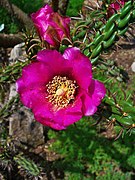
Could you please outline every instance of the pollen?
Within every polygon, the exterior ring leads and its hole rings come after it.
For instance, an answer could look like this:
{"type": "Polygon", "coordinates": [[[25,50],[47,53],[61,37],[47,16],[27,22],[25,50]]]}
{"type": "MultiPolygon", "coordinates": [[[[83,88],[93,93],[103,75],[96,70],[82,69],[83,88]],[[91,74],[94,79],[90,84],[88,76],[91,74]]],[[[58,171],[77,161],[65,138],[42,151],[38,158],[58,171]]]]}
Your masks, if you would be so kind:
{"type": "Polygon", "coordinates": [[[49,82],[46,86],[47,88],[47,92],[48,94],[46,98],[47,98],[49,102],[50,102],[56,107],[59,109],[66,107],[72,102],[75,100],[76,90],[78,87],[75,80],[74,81],[67,78],[67,77],[56,76],[51,80],[53,81],[49,81],[49,82]]]}

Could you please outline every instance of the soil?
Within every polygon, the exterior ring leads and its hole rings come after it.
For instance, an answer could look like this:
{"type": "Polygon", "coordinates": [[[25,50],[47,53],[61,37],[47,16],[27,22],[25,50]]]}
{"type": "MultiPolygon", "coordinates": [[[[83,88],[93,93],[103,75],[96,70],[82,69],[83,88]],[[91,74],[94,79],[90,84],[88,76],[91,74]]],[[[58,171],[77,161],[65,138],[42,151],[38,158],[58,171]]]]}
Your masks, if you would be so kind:
{"type": "Polygon", "coordinates": [[[117,62],[118,66],[120,66],[124,68],[124,70],[128,72],[129,76],[135,75],[133,74],[135,73],[131,70],[131,66],[132,64],[135,60],[135,39],[130,39],[130,41],[129,41],[125,39],[122,39],[118,42],[119,46],[119,47],[117,51],[114,51],[111,53],[109,58],[112,59],[117,62]]]}

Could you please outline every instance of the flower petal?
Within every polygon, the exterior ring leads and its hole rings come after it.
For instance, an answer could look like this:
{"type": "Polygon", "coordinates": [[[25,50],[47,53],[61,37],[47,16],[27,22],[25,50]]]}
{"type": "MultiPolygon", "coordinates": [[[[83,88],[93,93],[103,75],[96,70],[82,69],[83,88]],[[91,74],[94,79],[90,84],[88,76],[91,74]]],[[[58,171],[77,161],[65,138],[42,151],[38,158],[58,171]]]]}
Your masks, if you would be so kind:
{"type": "Polygon", "coordinates": [[[87,57],[83,54],[81,52],[79,49],[80,48],[72,47],[71,48],[67,48],[64,52],[63,57],[68,60],[72,63],[75,64],[73,63],[78,63],[78,65],[82,65],[81,64],[84,66],[90,67],[89,68],[92,72],[92,66],[90,61],[88,57],[87,57]]]}
{"type": "Polygon", "coordinates": [[[106,93],[106,90],[104,84],[100,82],[97,80],[92,80],[92,82],[89,88],[89,94],[91,94],[92,99],[93,103],[97,106],[101,103],[101,101],[104,97],[106,93]]]}
{"type": "Polygon", "coordinates": [[[96,80],[92,80],[92,82],[89,88],[89,92],[87,93],[83,91],[82,94],[81,96],[80,94],[82,101],[83,105],[82,106],[84,115],[87,116],[93,115],[97,110],[97,107],[101,102],[105,95],[106,91],[106,90],[103,83],[100,82],[96,80]]]}
{"type": "Polygon", "coordinates": [[[57,12],[53,12],[52,8],[50,6],[46,5],[44,7],[39,10],[35,13],[32,14],[31,17],[34,23],[41,38],[48,42],[49,44],[57,48],[58,48],[63,38],[66,37],[70,39],[70,30],[69,26],[70,18],[66,17],[64,17],[60,16],[57,12]]]}
{"type": "Polygon", "coordinates": [[[35,99],[35,107],[34,105],[32,110],[34,114],[35,119],[39,122],[46,126],[48,126],[54,129],[59,130],[65,129],[65,127],[62,122],[62,118],[61,120],[59,116],[56,120],[54,117],[54,115],[53,106],[48,102],[47,101],[44,97],[44,99],[40,99],[40,96],[38,100],[38,97],[36,101],[35,99]]]}
{"type": "Polygon", "coordinates": [[[43,50],[38,53],[36,62],[30,64],[23,68],[22,77],[18,79],[16,83],[17,85],[17,90],[20,95],[21,100],[24,105],[32,109],[36,120],[45,125],[57,130],[61,130],[74,123],[81,119],[83,115],[89,116],[87,115],[92,115],[97,111],[97,107],[101,102],[105,94],[105,89],[104,85],[100,82],[92,79],[92,73],[91,64],[88,58],[81,54],[78,48],[68,48],[65,52],[63,56],[55,50],[43,50]],[[65,76],[72,80],[76,80],[79,86],[75,95],[75,100],[67,105],[67,107],[60,109],[49,102],[48,99],[47,85],[51,79],[52,80],[54,76],[65,76]]]}
{"type": "Polygon", "coordinates": [[[52,13],[48,20],[50,26],[51,25],[55,30],[56,28],[58,35],[59,33],[60,40],[62,40],[64,36],[70,38],[70,27],[69,29],[70,18],[68,17],[64,17],[60,16],[56,11],[56,13],[52,13]]]}
{"type": "Polygon", "coordinates": [[[119,0],[119,3],[118,1],[110,4],[107,11],[108,17],[108,18],[114,14],[116,10],[117,11],[120,10],[123,5],[124,7],[124,4],[129,0],[119,0]]]}
{"type": "Polygon", "coordinates": [[[47,20],[50,16],[51,12],[52,14],[53,12],[52,8],[48,5],[45,5],[43,8],[39,9],[36,13],[32,13],[31,16],[32,19],[35,25],[41,29],[39,30],[44,30],[45,31],[47,29],[48,25],[45,20],[47,20]],[[44,27],[44,29],[41,28],[44,27]]]}
{"type": "Polygon", "coordinates": [[[36,120],[44,125],[49,126],[57,130],[67,129],[66,128],[66,127],[76,122],[81,119],[82,115],[82,109],[81,111],[82,105],[81,99],[79,99],[71,106],[70,104],[67,108],[59,109],[61,110],[54,109],[54,108],[50,103],[45,100],[47,99],[40,99],[40,96],[38,100],[38,97],[33,104],[35,103],[36,106],[32,106],[34,107],[32,110],[34,114],[36,120]]]}
{"type": "Polygon", "coordinates": [[[39,51],[37,55],[37,60],[44,63],[47,66],[53,71],[55,75],[62,75],[62,76],[66,75],[70,73],[72,68],[68,61],[66,61],[58,51],[54,50],[41,50],[43,51],[39,51]]]}
{"type": "Polygon", "coordinates": [[[61,109],[55,113],[54,119],[58,120],[58,119],[62,121],[63,126],[65,126],[65,128],[70,125],[76,122],[81,119],[83,115],[82,112],[82,102],[80,98],[77,98],[73,105],[70,105],[65,108],[61,109]]]}
{"type": "Polygon", "coordinates": [[[77,82],[78,85],[82,88],[87,89],[89,86],[91,82],[92,76],[92,66],[90,61],[86,56],[81,53],[79,49],[74,47],[75,48],[67,48],[64,53],[63,56],[63,57],[69,61],[73,68],[72,74],[74,78],[77,82]]]}
{"type": "Polygon", "coordinates": [[[90,95],[89,95],[85,92],[86,93],[83,92],[82,96],[81,94],[82,104],[83,104],[82,107],[82,111],[84,116],[89,116],[94,114],[97,110],[97,106],[94,104],[92,99],[90,95]]]}
{"type": "Polygon", "coordinates": [[[36,106],[34,106],[32,110],[34,114],[36,120],[44,125],[48,126],[48,125],[50,126],[53,122],[53,115],[50,110],[48,103],[43,100],[43,101],[42,105],[40,101],[40,103],[38,102],[37,101],[36,106]]]}
{"type": "MultiPolygon", "coordinates": [[[[44,63],[40,63],[37,61],[38,62],[34,62],[28,65],[23,68],[22,75],[23,81],[26,87],[32,85],[44,84],[48,83],[48,82],[53,76],[53,71],[52,73],[50,68],[49,70],[48,68],[44,63]]],[[[19,83],[18,85],[18,90],[19,88],[19,83]]]]}
{"type": "Polygon", "coordinates": [[[20,94],[20,98],[23,104],[29,108],[31,108],[36,104],[34,103],[33,105],[33,99],[36,99],[38,94],[38,97],[39,95],[41,99],[44,95],[45,98],[46,87],[42,85],[28,86],[30,87],[25,86],[25,83],[24,83],[22,78],[18,79],[17,83],[17,87],[19,83],[19,89],[17,89],[18,93],[20,94]]]}
{"type": "Polygon", "coordinates": [[[46,28],[46,33],[45,31],[43,36],[45,40],[46,38],[46,41],[50,44],[55,47],[59,47],[60,40],[58,32],[57,33],[56,29],[52,28],[54,27],[48,26],[47,30],[46,28]]]}

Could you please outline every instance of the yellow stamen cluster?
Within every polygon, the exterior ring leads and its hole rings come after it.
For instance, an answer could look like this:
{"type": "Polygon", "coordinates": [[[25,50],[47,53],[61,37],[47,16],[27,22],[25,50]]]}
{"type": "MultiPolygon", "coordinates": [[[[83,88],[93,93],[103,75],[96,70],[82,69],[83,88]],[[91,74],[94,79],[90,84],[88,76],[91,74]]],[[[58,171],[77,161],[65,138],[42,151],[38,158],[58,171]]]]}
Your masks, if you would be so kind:
{"type": "Polygon", "coordinates": [[[66,107],[69,103],[75,99],[75,95],[77,87],[76,82],[76,81],[71,80],[67,79],[67,77],[56,76],[46,85],[47,89],[48,95],[47,97],[49,102],[50,102],[56,107],[59,109],[66,107]]]}

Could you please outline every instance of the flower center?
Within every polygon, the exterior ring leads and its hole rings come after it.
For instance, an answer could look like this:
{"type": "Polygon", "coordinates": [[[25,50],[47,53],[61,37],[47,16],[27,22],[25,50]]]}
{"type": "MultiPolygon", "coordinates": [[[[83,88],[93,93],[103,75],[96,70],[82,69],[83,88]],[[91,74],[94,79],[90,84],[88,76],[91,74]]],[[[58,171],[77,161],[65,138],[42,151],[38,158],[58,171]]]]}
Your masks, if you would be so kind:
{"type": "Polygon", "coordinates": [[[47,89],[48,95],[47,97],[49,102],[50,102],[59,109],[63,108],[67,106],[68,106],[69,103],[75,99],[75,95],[76,89],[79,87],[76,85],[76,81],[70,80],[66,77],[56,76],[51,80],[53,81],[48,81],[50,82],[46,85],[47,89]]]}

